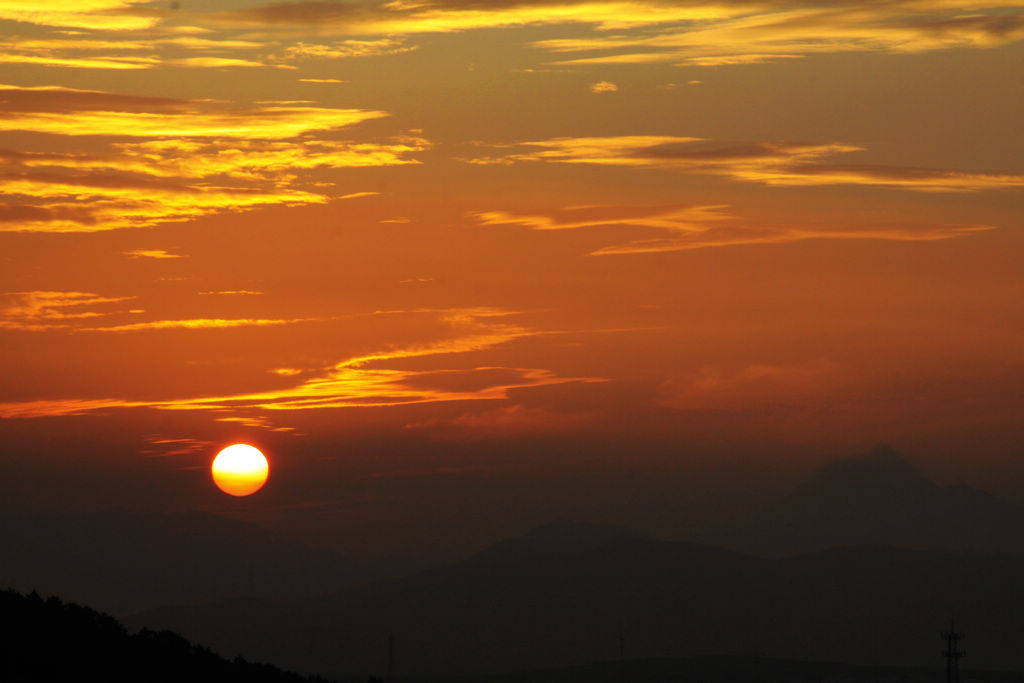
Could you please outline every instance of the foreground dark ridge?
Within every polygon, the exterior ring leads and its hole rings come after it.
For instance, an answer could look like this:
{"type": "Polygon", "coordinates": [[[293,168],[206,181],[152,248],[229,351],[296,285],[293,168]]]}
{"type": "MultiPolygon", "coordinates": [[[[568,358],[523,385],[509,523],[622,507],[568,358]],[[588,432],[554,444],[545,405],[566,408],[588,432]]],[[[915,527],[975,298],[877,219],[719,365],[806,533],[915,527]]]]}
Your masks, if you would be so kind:
{"type": "Polygon", "coordinates": [[[117,621],[111,617],[73,603],[65,603],[55,597],[44,599],[35,593],[26,596],[10,590],[0,592],[0,680],[7,682],[100,680],[114,683],[127,682],[235,681],[295,683],[314,683],[324,679],[305,677],[266,664],[249,662],[240,658],[230,661],[169,631],[156,632],[144,629],[132,635],[117,621]]]}
{"type": "Polygon", "coordinates": [[[572,666],[616,658],[623,635],[627,654],[634,659],[753,653],[779,658],[917,667],[941,665],[941,631],[953,615],[971,640],[966,667],[994,670],[1018,670],[1023,665],[1019,634],[1024,633],[1024,555],[932,552],[873,546],[860,546],[772,560],[690,543],[660,541],[612,528],[567,523],[547,526],[500,544],[460,564],[349,592],[296,603],[239,600],[156,610],[130,618],[129,625],[172,629],[225,655],[267,659],[293,670],[329,675],[352,673],[365,677],[386,671],[390,636],[395,636],[394,671],[399,675],[475,675],[572,666]]]}
{"type": "MultiPolygon", "coordinates": [[[[401,677],[401,683],[693,683],[697,681],[704,683],[936,683],[943,680],[944,672],[937,668],[928,668],[869,666],[828,662],[786,660],[753,655],[749,656],[713,656],[651,659],[602,662],[581,666],[480,676],[448,677],[401,677]]],[[[961,680],[965,683],[1020,683],[1024,675],[1017,672],[983,671],[961,671],[961,680]]],[[[365,679],[353,677],[338,678],[340,683],[364,683],[365,679]]]]}
{"type": "MultiPolygon", "coordinates": [[[[228,661],[170,631],[155,632],[144,629],[133,636],[116,620],[94,610],[51,597],[44,600],[35,593],[25,596],[11,590],[0,592],[0,680],[7,682],[80,680],[177,682],[181,681],[327,683],[323,678],[302,676],[267,665],[240,660],[228,661]]],[[[797,661],[755,656],[738,657],[709,656],[600,662],[581,666],[480,676],[448,677],[398,677],[401,683],[647,683],[687,683],[698,680],[708,683],[907,683],[932,683],[942,678],[938,668],[864,666],[825,662],[797,661]]],[[[961,679],[970,683],[1008,683],[1021,681],[1021,672],[965,671],[961,679]]],[[[364,683],[364,677],[338,677],[340,683],[364,683]]]]}

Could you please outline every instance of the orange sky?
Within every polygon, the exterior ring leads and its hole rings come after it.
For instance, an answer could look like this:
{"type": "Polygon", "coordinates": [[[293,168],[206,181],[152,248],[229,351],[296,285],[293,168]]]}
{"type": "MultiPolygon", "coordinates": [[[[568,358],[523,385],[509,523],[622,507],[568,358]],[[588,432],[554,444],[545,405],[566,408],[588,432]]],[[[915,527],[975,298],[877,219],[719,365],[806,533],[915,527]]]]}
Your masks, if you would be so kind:
{"type": "MultiPolygon", "coordinates": [[[[185,472],[197,478],[218,446],[239,441],[272,444],[278,458],[345,457],[346,443],[405,442],[388,467],[423,468],[417,449],[461,448],[484,454],[518,443],[680,443],[668,461],[727,447],[771,459],[786,451],[849,453],[885,440],[921,459],[1012,464],[1021,452],[1024,327],[1021,218],[1024,207],[1024,4],[1010,0],[889,0],[869,4],[788,1],[420,0],[278,3],[99,0],[32,3],[0,0],[0,184],[0,419],[19,453],[46,452],[52,439],[115,437],[152,472],[185,472]]],[[[541,456],[526,446],[509,459],[531,463],[541,456]]],[[[618,448],[611,459],[644,458],[618,448]]]]}

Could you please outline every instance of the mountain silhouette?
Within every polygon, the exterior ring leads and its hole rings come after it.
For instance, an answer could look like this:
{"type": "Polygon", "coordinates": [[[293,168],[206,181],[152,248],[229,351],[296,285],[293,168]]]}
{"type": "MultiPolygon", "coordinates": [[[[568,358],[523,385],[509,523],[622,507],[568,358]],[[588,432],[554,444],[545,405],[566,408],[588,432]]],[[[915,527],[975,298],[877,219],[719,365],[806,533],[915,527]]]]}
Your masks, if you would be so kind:
{"type": "Polygon", "coordinates": [[[966,485],[938,486],[921,474],[914,465],[889,447],[880,446],[868,454],[827,464],[778,502],[770,506],[737,533],[725,539],[727,544],[750,552],[775,556],[862,544],[880,544],[911,548],[962,551],[991,551],[1024,552],[1024,509],[966,485]]]}
{"type": "Polygon", "coordinates": [[[177,630],[227,655],[262,656],[298,671],[362,676],[384,670],[389,635],[396,636],[396,671],[400,674],[472,674],[577,665],[617,657],[622,636],[629,656],[639,658],[746,653],[870,664],[929,666],[941,663],[938,631],[953,613],[971,634],[971,666],[1010,669],[1020,667],[1019,638],[1024,629],[1024,555],[957,553],[865,546],[836,549],[774,560],[691,543],[671,542],[589,526],[579,527],[590,540],[560,550],[553,540],[572,533],[572,525],[561,524],[502,543],[460,564],[311,601],[265,603],[243,600],[155,610],[132,617],[130,624],[177,630]]]}
{"type": "Polygon", "coordinates": [[[98,680],[114,683],[145,681],[155,683],[177,683],[181,681],[312,683],[327,683],[321,679],[314,679],[287,672],[266,664],[258,664],[239,659],[229,661],[212,653],[209,649],[193,645],[175,633],[144,630],[130,635],[123,626],[113,618],[90,609],[52,597],[44,600],[36,592],[26,596],[13,591],[0,591],[0,680],[16,683],[89,680],[98,680]]]}
{"type": "MultiPolygon", "coordinates": [[[[936,667],[887,667],[798,660],[786,660],[753,655],[743,656],[714,656],[608,661],[573,667],[525,671],[499,675],[458,677],[458,683],[624,683],[689,683],[693,681],[704,683],[735,683],[739,681],[755,681],[759,683],[934,683],[942,677],[936,667]]],[[[1021,676],[1018,672],[964,671],[965,680],[975,683],[1019,683],[1021,676]]],[[[453,681],[450,677],[409,677],[403,683],[437,683],[453,681]]],[[[360,679],[342,680],[338,683],[364,683],[360,679]]]]}
{"type": "MultiPolygon", "coordinates": [[[[300,676],[268,664],[250,662],[239,658],[230,661],[169,631],[129,633],[117,620],[93,610],[52,597],[44,599],[35,593],[26,596],[9,590],[0,592],[0,677],[12,683],[64,680],[100,680],[116,683],[143,681],[157,683],[187,681],[226,683],[326,683],[325,679],[300,676]]],[[[884,667],[810,661],[797,661],[750,655],[615,660],[557,669],[526,670],[500,675],[459,677],[457,683],[673,683],[699,680],[705,683],[729,683],[746,680],[773,683],[931,683],[937,679],[937,667],[884,667]]],[[[1020,673],[966,670],[966,680],[976,683],[1013,683],[1021,679],[1020,673]]],[[[450,683],[452,678],[403,676],[403,683],[450,683]]],[[[364,683],[366,677],[341,678],[337,683],[364,683]]]]}
{"type": "Polygon", "coordinates": [[[256,525],[204,513],[146,514],[114,509],[83,514],[24,517],[4,516],[0,521],[0,546],[8,549],[0,566],[0,586],[57,594],[116,613],[128,613],[172,602],[199,602],[241,595],[299,599],[351,587],[366,579],[367,573],[352,560],[336,552],[314,548],[270,532],[256,525]]]}

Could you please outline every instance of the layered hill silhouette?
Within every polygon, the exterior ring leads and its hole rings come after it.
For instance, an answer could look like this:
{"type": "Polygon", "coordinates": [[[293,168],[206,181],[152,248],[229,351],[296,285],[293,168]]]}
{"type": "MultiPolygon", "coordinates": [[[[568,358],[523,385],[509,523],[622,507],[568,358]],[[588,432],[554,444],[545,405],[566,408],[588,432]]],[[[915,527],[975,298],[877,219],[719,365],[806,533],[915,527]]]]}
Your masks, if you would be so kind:
{"type": "MultiPolygon", "coordinates": [[[[0,678],[13,683],[66,680],[101,680],[113,683],[141,681],[163,682],[198,681],[269,683],[326,683],[325,679],[301,676],[268,664],[224,659],[202,646],[192,644],[171,631],[129,633],[117,620],[93,610],[52,597],[44,599],[35,593],[26,596],[9,590],[0,594],[0,678]]],[[[404,683],[595,683],[680,683],[699,680],[705,683],[733,683],[738,680],[765,683],[930,683],[938,678],[936,668],[879,667],[821,662],[783,660],[759,656],[731,657],[718,656],[663,659],[621,659],[568,668],[524,671],[498,675],[453,678],[397,677],[404,683]]],[[[965,671],[964,680],[974,683],[1010,683],[1021,680],[1018,672],[965,671]]],[[[365,678],[336,679],[341,683],[364,683],[365,678]]]]}
{"type": "Polygon", "coordinates": [[[363,675],[384,670],[389,633],[396,637],[396,670],[406,674],[467,674],[577,665],[616,657],[621,637],[631,658],[758,653],[767,656],[877,664],[925,666],[941,664],[939,631],[952,615],[969,631],[972,667],[1014,670],[1024,667],[1024,555],[961,553],[860,546],[771,560],[696,544],[656,540],[615,529],[573,524],[546,526],[451,567],[311,601],[273,603],[242,600],[151,611],[134,617],[130,623],[177,630],[227,655],[262,656],[299,671],[363,675]]]}
{"type": "Polygon", "coordinates": [[[1024,552],[1024,509],[980,490],[963,485],[940,487],[922,475],[914,465],[891,448],[881,446],[866,455],[827,464],[781,500],[765,509],[741,529],[716,540],[758,554],[781,555],[859,544],[880,544],[923,549],[1024,552]]]}
{"type": "MultiPolygon", "coordinates": [[[[942,680],[942,673],[935,668],[886,667],[823,662],[785,660],[756,656],[707,656],[699,657],[609,661],[574,667],[517,672],[500,675],[458,677],[414,677],[403,679],[403,683],[438,683],[455,680],[459,683],[622,683],[626,680],[630,683],[718,683],[931,683],[942,680]]],[[[963,673],[964,683],[1018,683],[1021,673],[970,670],[963,673]]],[[[348,680],[343,683],[364,683],[357,679],[348,680]]]]}
{"type": "MultiPolygon", "coordinates": [[[[43,516],[3,515],[0,519],[0,546],[10,550],[0,568],[0,586],[57,594],[122,615],[171,604],[200,603],[231,598],[254,597],[275,600],[295,600],[344,591],[386,578],[400,577],[404,570],[385,561],[368,562],[329,549],[313,547],[270,532],[256,525],[205,513],[152,514],[115,509],[92,513],[43,516]]],[[[889,449],[881,448],[867,455],[827,465],[790,493],[741,524],[694,537],[706,545],[728,547],[753,555],[777,557],[860,543],[935,550],[1024,553],[1024,509],[967,486],[940,487],[921,475],[911,463],[889,449]]],[[[551,542],[568,549],[590,538],[571,535],[551,542]]],[[[475,560],[501,555],[502,543],[475,560]]],[[[511,545],[514,552],[525,552],[519,544],[511,545]]]]}
{"type": "Polygon", "coordinates": [[[259,595],[284,599],[307,597],[351,587],[365,581],[369,573],[350,558],[330,550],[311,547],[270,532],[259,526],[206,513],[146,514],[114,509],[86,514],[0,518],[0,546],[6,550],[0,568],[0,586],[60,595],[113,612],[128,613],[168,603],[200,602],[232,596],[259,595]]]}
{"type": "Polygon", "coordinates": [[[1020,653],[1024,634],[1024,510],[966,486],[939,487],[893,450],[881,447],[866,455],[826,465],[799,487],[715,545],[659,540],[616,527],[574,523],[551,524],[498,544],[452,566],[307,601],[233,600],[147,611],[134,617],[131,623],[177,629],[230,655],[264,653],[298,670],[335,673],[383,671],[389,634],[396,634],[400,672],[462,674],[576,665],[613,657],[622,636],[632,657],[664,657],[757,652],[767,655],[882,664],[929,665],[939,658],[938,629],[954,615],[971,633],[971,662],[974,666],[1013,669],[1024,667],[1020,653]]]}
{"type": "Polygon", "coordinates": [[[98,680],[113,683],[145,681],[155,683],[189,681],[207,682],[326,683],[322,680],[297,675],[266,664],[248,662],[240,659],[229,661],[170,632],[143,631],[131,635],[113,618],[77,604],[65,603],[53,596],[45,600],[35,593],[26,596],[13,591],[1,591],[0,596],[0,679],[13,683],[98,680]]]}

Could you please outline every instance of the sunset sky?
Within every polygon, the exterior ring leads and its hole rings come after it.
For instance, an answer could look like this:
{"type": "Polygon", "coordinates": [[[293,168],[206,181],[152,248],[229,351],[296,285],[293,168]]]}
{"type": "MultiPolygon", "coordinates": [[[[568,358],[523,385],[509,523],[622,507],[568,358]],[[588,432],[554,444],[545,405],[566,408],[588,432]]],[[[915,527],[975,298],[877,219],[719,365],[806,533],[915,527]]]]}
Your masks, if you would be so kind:
{"type": "Polygon", "coordinates": [[[601,519],[654,528],[669,507],[681,518],[712,518],[717,496],[740,502],[807,466],[888,443],[941,480],[968,480],[1024,499],[1024,4],[1010,0],[751,0],[353,0],[261,4],[257,1],[0,0],[0,350],[0,433],[5,509],[71,509],[121,505],[159,510],[203,509],[366,553],[463,552],[493,537],[557,517],[601,519]],[[233,500],[213,487],[207,467],[219,448],[239,441],[259,446],[271,461],[271,480],[250,499],[233,500]]]}

